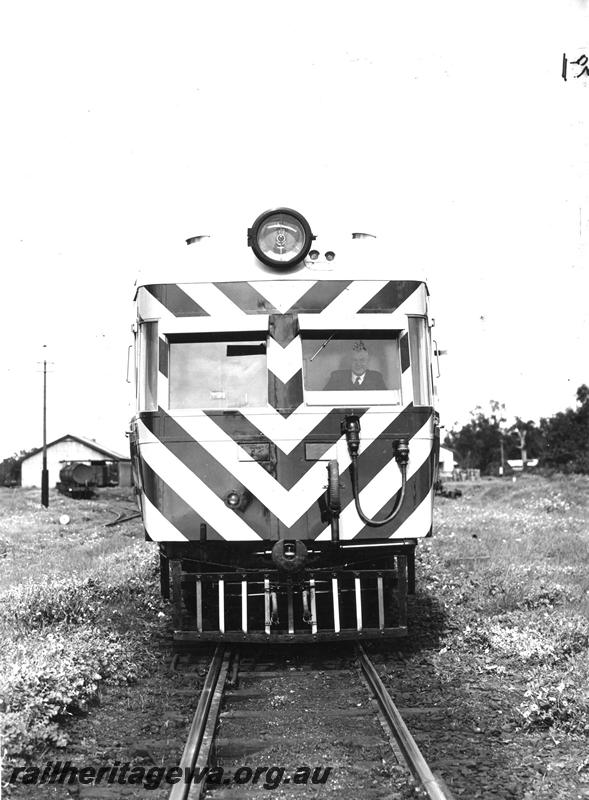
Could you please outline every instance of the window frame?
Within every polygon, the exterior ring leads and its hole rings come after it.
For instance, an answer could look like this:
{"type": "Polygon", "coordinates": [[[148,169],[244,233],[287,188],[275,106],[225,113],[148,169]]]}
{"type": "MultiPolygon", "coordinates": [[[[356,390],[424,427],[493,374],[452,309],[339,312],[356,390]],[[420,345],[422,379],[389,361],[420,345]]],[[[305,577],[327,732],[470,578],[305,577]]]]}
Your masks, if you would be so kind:
{"type": "Polygon", "coordinates": [[[390,406],[398,407],[403,405],[403,374],[401,368],[401,360],[400,343],[404,330],[396,328],[364,328],[346,326],[333,329],[340,339],[391,340],[396,346],[398,370],[397,378],[398,388],[381,390],[318,390],[306,389],[305,359],[303,343],[305,338],[309,339],[311,334],[317,334],[329,336],[329,329],[308,327],[300,330],[302,345],[303,395],[305,405],[312,408],[322,406],[339,407],[390,406]]]}
{"type": "Polygon", "coordinates": [[[174,416],[191,415],[201,411],[212,412],[220,412],[245,411],[250,412],[268,407],[268,330],[261,328],[257,330],[196,331],[183,333],[165,333],[165,340],[168,351],[168,372],[166,400],[168,410],[173,412],[174,416]],[[207,343],[242,344],[263,342],[265,347],[265,364],[264,368],[265,386],[265,402],[261,405],[206,405],[176,406],[172,404],[172,345],[185,343],[192,344],[207,343]]]}

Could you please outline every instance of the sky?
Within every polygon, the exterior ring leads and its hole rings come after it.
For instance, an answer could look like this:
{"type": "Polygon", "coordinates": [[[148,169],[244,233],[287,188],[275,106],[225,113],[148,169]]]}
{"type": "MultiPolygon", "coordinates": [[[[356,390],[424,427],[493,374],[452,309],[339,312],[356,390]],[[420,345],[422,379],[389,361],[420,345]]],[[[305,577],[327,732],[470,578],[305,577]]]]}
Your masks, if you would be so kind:
{"type": "Polygon", "coordinates": [[[42,359],[48,359],[48,441],[71,432],[124,452],[133,405],[126,374],[136,275],[147,262],[164,265],[173,245],[228,220],[243,219],[244,230],[262,210],[284,204],[298,209],[313,223],[376,233],[389,246],[394,273],[410,279],[417,269],[427,275],[441,356],[437,403],[446,428],[466,422],[472,409],[493,399],[505,403],[507,414],[537,420],[574,404],[576,387],[588,380],[589,78],[574,78],[580,68],[570,64],[567,82],[561,77],[563,52],[571,62],[589,51],[589,9],[586,0],[502,0],[486,5],[459,0],[408,2],[195,2],[12,2],[0,11],[0,46],[2,125],[0,255],[2,260],[0,458],[42,444],[42,359]]]}

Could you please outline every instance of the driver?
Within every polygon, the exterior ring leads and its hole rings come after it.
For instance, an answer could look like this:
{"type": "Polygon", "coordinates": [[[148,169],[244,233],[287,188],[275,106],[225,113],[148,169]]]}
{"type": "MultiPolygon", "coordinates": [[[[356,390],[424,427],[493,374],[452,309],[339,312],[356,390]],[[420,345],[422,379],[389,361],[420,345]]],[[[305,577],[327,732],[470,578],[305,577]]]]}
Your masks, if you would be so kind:
{"type": "Polygon", "coordinates": [[[324,388],[326,390],[387,390],[382,374],[378,371],[368,369],[370,356],[364,342],[360,340],[354,342],[350,356],[350,369],[332,371],[328,381],[324,388]]]}

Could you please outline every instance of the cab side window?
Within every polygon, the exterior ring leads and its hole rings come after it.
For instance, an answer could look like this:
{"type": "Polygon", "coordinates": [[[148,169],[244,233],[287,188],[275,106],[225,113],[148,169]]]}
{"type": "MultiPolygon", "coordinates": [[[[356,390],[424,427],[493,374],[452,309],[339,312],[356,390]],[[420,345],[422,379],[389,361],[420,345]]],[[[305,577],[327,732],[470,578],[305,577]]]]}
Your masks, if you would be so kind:
{"type": "Polygon", "coordinates": [[[138,384],[139,388],[138,399],[139,411],[156,411],[158,407],[157,390],[158,358],[158,322],[140,322],[139,327],[139,369],[138,384]]]}
{"type": "Polygon", "coordinates": [[[409,317],[409,344],[413,386],[414,404],[419,405],[431,405],[431,372],[429,360],[429,347],[427,322],[424,317],[409,317]]]}

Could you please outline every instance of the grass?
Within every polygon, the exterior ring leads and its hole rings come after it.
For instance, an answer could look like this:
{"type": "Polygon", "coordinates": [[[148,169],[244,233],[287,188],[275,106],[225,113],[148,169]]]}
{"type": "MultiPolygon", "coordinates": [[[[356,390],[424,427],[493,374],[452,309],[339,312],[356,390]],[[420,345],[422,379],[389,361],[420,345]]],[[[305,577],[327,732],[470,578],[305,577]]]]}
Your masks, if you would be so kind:
{"type": "Polygon", "coordinates": [[[437,538],[444,543],[438,550],[448,562],[466,563],[465,557],[471,556],[471,577],[487,582],[496,610],[516,608],[528,602],[532,605],[547,603],[552,605],[564,602],[576,605],[579,611],[587,613],[589,593],[589,541],[587,537],[589,518],[589,479],[583,476],[555,477],[549,479],[533,476],[522,476],[516,483],[491,481],[465,488],[464,502],[441,499],[438,504],[437,538]]]}
{"type": "Polygon", "coordinates": [[[49,508],[45,509],[40,504],[40,489],[0,488],[0,583],[3,587],[23,583],[35,578],[40,582],[52,576],[78,574],[94,568],[97,558],[112,553],[119,553],[128,547],[131,538],[142,538],[141,526],[136,522],[112,528],[104,528],[105,523],[116,519],[119,513],[132,513],[137,510],[130,492],[124,493],[117,489],[103,489],[97,499],[77,501],[51,491],[49,508]],[[59,519],[65,515],[70,519],[63,525],[59,519]]]}
{"type": "Polygon", "coordinates": [[[51,493],[49,509],[40,508],[37,490],[4,489],[0,498],[0,586],[0,705],[4,752],[11,759],[28,757],[48,745],[64,746],[68,740],[59,722],[71,715],[82,712],[98,697],[102,685],[132,682],[149,669],[153,657],[148,644],[163,614],[157,591],[155,549],[143,540],[142,527],[136,522],[113,528],[104,528],[105,523],[115,519],[119,513],[133,511],[131,495],[122,495],[115,490],[103,490],[95,501],[77,501],[51,493]],[[59,521],[64,513],[70,518],[66,525],[59,521]]]}
{"type": "Polygon", "coordinates": [[[517,481],[492,479],[462,486],[464,494],[460,500],[440,499],[437,505],[437,534],[422,550],[422,566],[428,586],[445,601],[451,628],[439,657],[438,670],[447,681],[461,674],[460,660],[467,658],[477,671],[503,675],[514,690],[512,698],[512,720],[521,730],[546,729],[585,736],[589,734],[589,480],[584,476],[543,476],[523,475],[517,481]]]}

